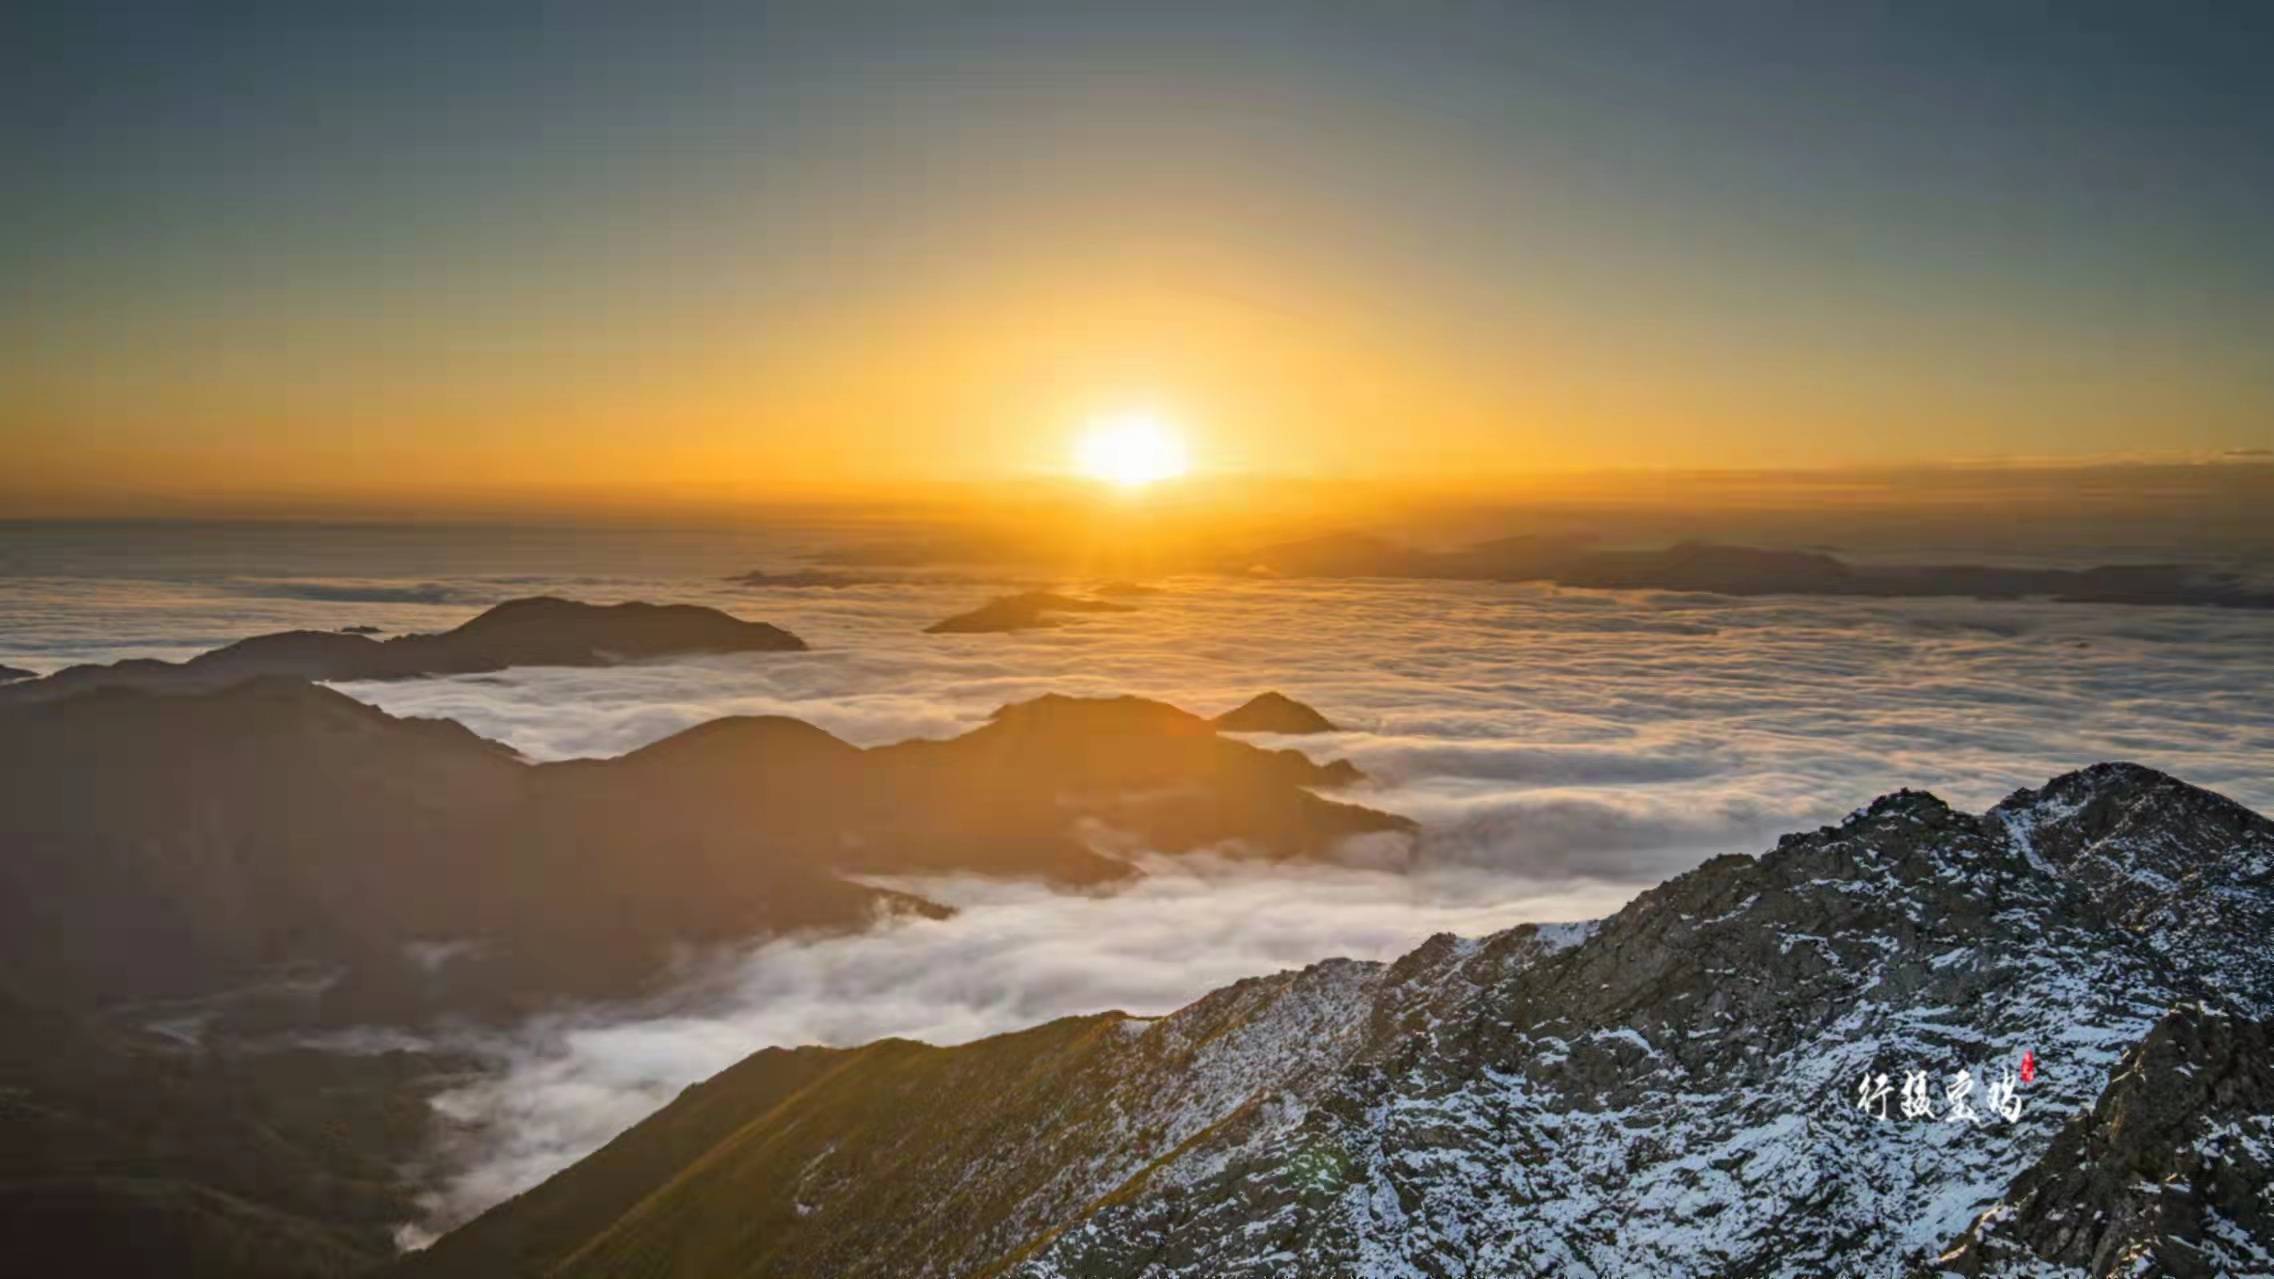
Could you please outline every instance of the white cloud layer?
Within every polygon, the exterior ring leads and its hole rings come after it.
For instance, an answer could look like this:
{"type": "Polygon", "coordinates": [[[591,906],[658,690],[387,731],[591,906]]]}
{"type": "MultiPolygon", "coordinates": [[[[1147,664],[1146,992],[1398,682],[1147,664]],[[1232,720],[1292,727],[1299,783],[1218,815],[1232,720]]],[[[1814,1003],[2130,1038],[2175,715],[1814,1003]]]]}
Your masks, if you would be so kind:
{"type": "Polygon", "coordinates": [[[436,1099],[447,1128],[424,1232],[451,1224],[538,1182],[667,1102],[681,1089],[768,1045],[854,1045],[893,1035],[946,1045],[1108,1007],[1148,1016],[1168,1012],[1218,986],[1337,955],[1391,959],[1437,931],[1475,935],[1526,920],[1592,917],[1616,905],[1624,890],[1562,883],[1536,885],[1470,872],[1416,875],[1343,866],[1279,868],[1200,857],[1151,862],[1146,875],[1119,893],[1058,893],[1034,884],[973,879],[891,881],[959,908],[951,920],[902,919],[864,935],[776,940],[714,959],[682,987],[648,1005],[592,1008],[537,1019],[508,1035],[463,1035],[450,1042],[489,1061],[489,1073],[436,1099]]]}
{"type": "Polygon", "coordinates": [[[1350,731],[1282,743],[1353,759],[1376,780],[1355,798],[1423,822],[1416,875],[1362,869],[1189,866],[1104,897],[966,880],[917,886],[965,908],[954,921],[907,921],[862,937],[774,942],[733,958],[663,1004],[565,1014],[480,1043],[496,1072],[442,1098],[455,1128],[434,1210],[446,1222],[533,1182],[699,1079],[761,1046],[907,1035],[945,1043],[1101,1007],[1162,1012],[1227,981],[1333,955],[1391,956],[1438,929],[1472,933],[1518,921],[1601,915],[1637,890],[1720,852],[1753,852],[1904,785],[1931,789],[1968,809],[2100,759],[2135,759],[2270,811],[2274,798],[2274,613],[1958,600],[1736,599],[1471,583],[1170,580],[1131,613],[1087,616],[1052,631],[932,637],[921,626],[982,601],[994,588],[964,583],[789,590],[729,586],[725,573],[786,560],[692,542],[674,554],[614,552],[586,566],[561,547],[510,574],[466,570],[479,559],[429,557],[384,573],[346,553],[312,564],[283,556],[263,577],[0,577],[0,662],[37,668],[129,655],[182,656],[256,631],[296,626],[442,629],[499,599],[534,593],[702,602],[789,627],[815,650],[597,669],[551,669],[342,687],[397,714],[448,715],[537,759],[617,754],[724,713],[797,715],[861,745],[965,731],[998,705],[1048,692],[1149,694],[1209,714],[1272,687],[1315,705],[1350,731]]]}

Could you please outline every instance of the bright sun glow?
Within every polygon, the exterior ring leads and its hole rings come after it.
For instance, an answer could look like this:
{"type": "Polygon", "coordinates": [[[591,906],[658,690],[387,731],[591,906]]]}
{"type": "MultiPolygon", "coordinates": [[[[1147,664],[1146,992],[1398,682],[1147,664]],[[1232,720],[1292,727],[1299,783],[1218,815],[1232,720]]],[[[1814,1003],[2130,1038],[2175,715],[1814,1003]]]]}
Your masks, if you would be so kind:
{"type": "Polygon", "coordinates": [[[1179,433],[1161,418],[1149,413],[1131,412],[1098,419],[1085,428],[1074,449],[1077,468],[1083,475],[1125,488],[1135,488],[1183,475],[1189,467],[1185,444],[1179,433]]]}

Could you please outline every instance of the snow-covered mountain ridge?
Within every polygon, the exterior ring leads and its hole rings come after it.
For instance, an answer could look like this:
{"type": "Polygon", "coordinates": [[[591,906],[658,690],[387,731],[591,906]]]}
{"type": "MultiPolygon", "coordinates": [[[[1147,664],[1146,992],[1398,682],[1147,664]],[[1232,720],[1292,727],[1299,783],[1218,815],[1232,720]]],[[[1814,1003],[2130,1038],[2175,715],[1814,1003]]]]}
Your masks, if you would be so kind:
{"type": "Polygon", "coordinates": [[[1389,966],[1338,961],[1234,985],[1166,1018],[1083,1017],[952,1050],[888,1042],[842,1053],[819,1081],[761,1086],[769,1053],[709,1081],[583,1164],[446,1238],[412,1273],[1010,1275],[1031,1279],[1269,1276],[2124,1274],[2267,1274],[2271,1222],[2264,1044],[2274,1007],[2265,940],[2274,905],[2274,825],[2228,801],[2136,765],[2097,765],[1970,816],[1919,792],[1900,792],[1757,857],[1723,856],[1646,893],[1598,925],[1519,928],[1477,941],[1438,937],[1389,966]]]}

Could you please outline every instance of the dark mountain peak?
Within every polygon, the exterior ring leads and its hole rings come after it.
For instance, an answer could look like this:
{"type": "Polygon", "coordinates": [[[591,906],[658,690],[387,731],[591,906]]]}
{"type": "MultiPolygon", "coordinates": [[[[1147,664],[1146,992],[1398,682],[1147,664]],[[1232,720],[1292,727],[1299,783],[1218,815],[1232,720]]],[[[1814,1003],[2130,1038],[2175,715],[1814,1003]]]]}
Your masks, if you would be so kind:
{"type": "MultiPolygon", "coordinates": [[[[47,751],[52,765],[77,757],[120,763],[149,761],[170,772],[169,783],[209,785],[238,796],[231,802],[211,793],[207,818],[259,794],[278,806],[292,803],[291,789],[307,778],[323,786],[366,784],[383,776],[415,795],[418,784],[445,790],[473,777],[508,781],[524,767],[518,752],[449,718],[399,716],[323,685],[281,675],[258,675],[227,685],[173,693],[128,686],[100,686],[22,708],[22,731],[12,731],[0,720],[0,761],[22,750],[47,751]]],[[[124,786],[112,801],[115,816],[156,801],[158,788],[124,786]]],[[[105,771],[97,767],[88,783],[100,786],[105,771]]]]}
{"type": "Polygon", "coordinates": [[[1233,710],[1218,716],[1212,721],[1219,730],[1231,732],[1267,732],[1285,734],[1303,734],[1338,731],[1337,726],[1313,708],[1273,690],[1257,695],[1233,710]]]}
{"type": "Polygon", "coordinates": [[[1136,611],[1130,606],[1097,599],[1082,598],[1044,590],[1034,590],[998,597],[975,609],[943,619],[926,628],[926,633],[942,634],[1003,632],[1060,625],[1063,620],[1057,615],[1072,613],[1118,613],[1136,611]]]}
{"type": "Polygon", "coordinates": [[[602,607],[587,605],[558,596],[542,595],[516,598],[498,603],[454,629],[463,632],[545,618],[558,618],[577,611],[602,607]]]}
{"type": "Polygon", "coordinates": [[[1816,552],[1770,549],[1688,540],[1660,550],[1597,551],[1581,555],[1555,574],[1556,580],[1572,586],[1621,589],[1671,589],[1740,595],[1779,593],[1839,592],[1850,584],[1850,569],[1836,558],[1816,552]]]}
{"type": "Polygon", "coordinates": [[[1265,547],[1227,566],[1251,573],[1292,577],[1443,576],[1444,571],[1433,553],[1403,546],[1376,535],[1352,531],[1340,531],[1265,547]]]}
{"type": "Polygon", "coordinates": [[[70,667],[48,678],[14,683],[5,690],[8,701],[40,700],[100,685],[133,685],[171,692],[204,690],[262,674],[337,681],[479,673],[526,665],[586,666],[687,654],[803,650],[805,643],[784,630],[700,606],[629,603],[600,606],[548,596],[503,602],[449,632],[400,636],[383,641],[336,631],[288,631],[248,638],[178,663],[144,660],[70,667]]]}
{"type": "Polygon", "coordinates": [[[226,725],[235,732],[292,731],[313,727],[381,730],[410,722],[328,687],[290,676],[266,674],[250,676],[232,683],[171,694],[133,685],[99,685],[26,707],[23,712],[34,724],[122,724],[140,721],[179,727],[183,731],[212,731],[226,725]]]}
{"type": "Polygon", "coordinates": [[[774,588],[816,588],[837,589],[876,584],[890,579],[812,569],[799,569],[792,571],[773,573],[762,570],[753,570],[724,579],[739,585],[774,588]]]}
{"type": "Polygon", "coordinates": [[[1986,815],[1985,822],[2005,833],[2023,857],[2087,895],[2099,912],[2153,947],[2176,970],[2187,973],[2207,988],[2255,1001],[2274,1000],[2274,950],[2262,945],[2236,946],[2235,937],[2274,937],[2274,822],[2222,796],[2136,764],[2114,763],[2069,773],[2034,791],[2017,792],[1986,815]]]}
{"type": "Polygon", "coordinates": [[[1347,836],[1409,829],[1403,818],[1325,799],[1308,789],[1354,779],[1354,771],[1222,737],[1197,716],[1146,698],[1036,698],[955,739],[859,749],[800,719],[751,715],[700,725],[622,757],[533,765],[451,721],[402,719],[334,689],[273,674],[212,686],[107,686],[0,709],[0,804],[11,834],[0,909],[0,968],[76,1001],[190,996],[301,964],[342,970],[322,1015],[392,1017],[446,1007],[481,1017],[555,994],[625,995],[658,970],[678,944],[702,945],[797,929],[864,928],[883,910],[931,908],[841,875],[971,871],[1089,884],[1132,872],[1121,852],[1213,849],[1273,857],[1321,856],[1347,836]],[[437,985],[404,961],[404,944],[437,938],[481,940],[484,950],[437,985]]]}
{"type": "Polygon", "coordinates": [[[631,752],[620,758],[627,764],[685,767],[721,762],[731,762],[753,766],[776,765],[792,759],[844,760],[859,756],[859,749],[809,722],[789,716],[728,716],[698,724],[631,752]]]}
{"type": "MultiPolygon", "coordinates": [[[[1464,947],[1470,944],[1457,935],[1449,932],[1440,932],[1427,937],[1420,945],[1391,962],[1387,975],[1392,982],[1403,983],[1411,980],[1417,975],[1435,970],[1459,954],[1464,947]]],[[[1517,929],[1503,930],[1509,934],[1532,925],[1519,925],[1517,929]]]]}
{"type": "Polygon", "coordinates": [[[2056,1266],[2096,1275],[2149,1273],[2187,1278],[2267,1273],[2274,1260],[2274,1203],[2266,1189],[2274,1184],[2274,1028],[2259,1020],[2189,1003],[2172,1008],[2124,1058],[2095,1104],[2064,1125],[2050,1147],[1934,1266],[1937,1273],[1976,1276],[2038,1274],[2056,1266]]]}
{"type": "MultiPolygon", "coordinates": [[[[938,788],[945,802],[969,807],[975,833],[1022,813],[1035,828],[1058,830],[1060,840],[1073,840],[1073,808],[1096,819],[1126,851],[1178,852],[1207,847],[1280,857],[1314,855],[1349,835],[1413,830],[1408,819],[1322,798],[1309,789],[1352,784],[1362,777],[1347,761],[1318,764],[1295,750],[1271,751],[1219,734],[1209,722],[1171,705],[1139,697],[1085,698],[1053,694],[1002,707],[984,726],[953,740],[904,742],[870,751],[870,756],[916,783],[938,788]],[[979,801],[972,778],[1003,778],[979,801]]],[[[994,846],[1006,854],[1016,843],[998,839],[994,846]]]]}
{"type": "Polygon", "coordinates": [[[32,671],[5,665],[0,665],[0,683],[37,678],[36,673],[32,671]]]}
{"type": "Polygon", "coordinates": [[[2149,766],[2127,761],[2109,761],[2093,764],[2055,776],[2040,787],[2019,789],[2002,802],[1997,808],[2019,807],[2051,802],[2077,801],[2114,793],[2132,794],[2147,790],[2187,786],[2184,782],[2149,766]]]}
{"type": "Polygon", "coordinates": [[[2152,768],[2129,762],[2105,762],[2064,774],[2035,789],[2019,790],[1993,808],[1988,816],[2002,822],[2041,855],[2061,861],[2095,845],[2156,825],[2208,825],[2239,837],[2269,830],[2266,819],[2214,792],[2199,788],[2152,768]]]}
{"type": "MultiPolygon", "coordinates": [[[[171,693],[136,686],[96,685],[53,700],[31,703],[18,710],[27,733],[0,733],[0,751],[24,749],[116,756],[124,752],[181,752],[176,771],[185,774],[265,757],[304,765],[346,749],[374,759],[385,757],[437,766],[476,756],[499,762],[518,761],[519,755],[507,745],[478,735],[455,720],[395,715],[325,686],[282,675],[256,675],[230,684],[171,693]]],[[[141,797],[120,796],[122,806],[141,797]]]]}
{"type": "Polygon", "coordinates": [[[705,606],[634,601],[600,606],[548,595],[505,601],[452,630],[435,637],[410,636],[389,645],[438,640],[514,657],[510,664],[540,664],[516,653],[522,649],[582,658],[558,664],[583,664],[601,658],[630,659],[687,653],[803,650],[804,642],[770,624],[746,621],[705,606]]]}
{"type": "Polygon", "coordinates": [[[1167,703],[1131,695],[1091,698],[1049,693],[1025,701],[1003,705],[989,715],[990,723],[1020,732],[1049,735],[1110,733],[1117,734],[1201,736],[1213,734],[1213,727],[1199,717],[1167,703]]]}
{"type": "MultiPolygon", "coordinates": [[[[1846,815],[1838,824],[1781,837],[1775,848],[1759,859],[1765,868],[1795,882],[1826,878],[1873,878],[1910,859],[1937,861],[1960,850],[1973,859],[1987,854],[1990,843],[1980,835],[1979,820],[1956,810],[1932,792],[1906,788],[1879,797],[1846,815]]],[[[1696,874],[1733,861],[1742,862],[1750,859],[1716,858],[1691,873],[1696,874]]]]}
{"type": "Polygon", "coordinates": [[[2145,899],[2274,883],[2274,822],[2223,796],[2135,763],[2107,763],[2066,774],[2035,790],[2017,791],[1985,815],[1985,821],[2005,832],[2025,855],[2090,887],[2125,915],[2145,899]]]}
{"type": "MultiPolygon", "coordinates": [[[[1345,759],[1320,764],[1294,749],[1266,750],[1219,734],[1215,723],[1166,703],[1130,695],[1100,698],[1049,694],[998,708],[984,727],[945,745],[997,751],[1034,762],[1037,778],[1065,779],[1086,774],[1091,782],[1142,788],[1199,770],[1214,775],[1219,783],[1236,787],[1339,787],[1361,782],[1365,776],[1345,759]]],[[[1396,818],[1380,829],[1410,829],[1410,823],[1396,818]]]]}
{"type": "Polygon", "coordinates": [[[1933,792],[1903,788],[1879,797],[1849,816],[1842,826],[1893,822],[1938,823],[1950,818],[1956,811],[1933,792]]]}
{"type": "Polygon", "coordinates": [[[1785,593],[1866,597],[1961,596],[2002,599],[2040,597],[2069,602],[2274,608],[2274,591],[2233,572],[2214,572],[2183,564],[2112,565],[2080,570],[1970,564],[1850,564],[1820,549],[1759,547],[1690,540],[1658,548],[1599,549],[1578,537],[1518,536],[1477,543],[1464,549],[1441,551],[1406,546],[1366,534],[1338,533],[1270,546],[1220,562],[1227,571],[1298,577],[1383,577],[1509,581],[1546,580],[1577,588],[1678,590],[1744,596],[1785,593]]]}
{"type": "Polygon", "coordinates": [[[205,653],[191,660],[220,666],[232,663],[259,664],[265,674],[289,674],[292,663],[303,663],[316,667],[346,661],[355,661],[379,650],[382,644],[365,636],[336,631],[294,630],[249,637],[205,653]]]}
{"type": "Polygon", "coordinates": [[[1926,902],[1947,921],[1965,916],[1960,899],[1993,893],[2044,901],[2079,890],[2097,914],[2136,930],[2154,923],[2222,932],[2236,914],[2274,906],[2274,823],[2229,799],[2134,763],[2096,764],[2015,793],[1980,816],[1961,812],[1931,792],[1906,788],[1880,796],[1834,825],[1785,836],[1763,857],[1720,856],[1641,894],[1615,920],[1667,911],[1714,916],[1732,899],[1766,892],[1781,901],[1780,911],[1806,913],[1802,898],[1840,903],[1843,917],[1854,903],[1894,892],[1909,912],[1926,902]]]}

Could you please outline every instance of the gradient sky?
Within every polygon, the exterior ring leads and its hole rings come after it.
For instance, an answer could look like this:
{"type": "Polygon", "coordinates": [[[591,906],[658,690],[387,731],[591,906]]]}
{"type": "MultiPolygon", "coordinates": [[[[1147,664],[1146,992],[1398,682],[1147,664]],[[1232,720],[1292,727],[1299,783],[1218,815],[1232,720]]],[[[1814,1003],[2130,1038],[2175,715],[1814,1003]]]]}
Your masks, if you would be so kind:
{"type": "Polygon", "coordinates": [[[1080,421],[1125,406],[1149,405],[1184,422],[1210,469],[1421,478],[1617,467],[1798,467],[1995,458],[2221,455],[2274,442],[2274,7],[2147,4],[1649,4],[544,6],[288,4],[11,7],[0,21],[0,386],[1,502],[46,510],[149,494],[681,491],[1031,475],[1060,466],[1080,421]]]}

